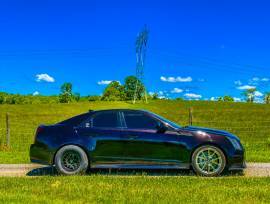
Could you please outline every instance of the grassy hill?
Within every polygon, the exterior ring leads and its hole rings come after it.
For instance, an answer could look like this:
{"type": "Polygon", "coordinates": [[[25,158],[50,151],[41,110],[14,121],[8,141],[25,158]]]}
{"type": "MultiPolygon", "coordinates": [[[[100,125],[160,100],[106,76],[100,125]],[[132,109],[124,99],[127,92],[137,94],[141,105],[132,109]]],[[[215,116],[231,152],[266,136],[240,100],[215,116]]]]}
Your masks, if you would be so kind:
{"type": "Polygon", "coordinates": [[[194,115],[193,125],[222,129],[233,133],[240,137],[246,149],[246,157],[248,161],[266,162],[270,162],[270,105],[260,104],[256,104],[221,102],[191,101],[174,101],[158,100],[151,101],[147,104],[141,103],[133,105],[133,104],[126,102],[86,102],[67,104],[49,104],[15,105],[0,105],[0,142],[3,144],[5,140],[5,116],[7,112],[10,114],[11,132],[11,149],[0,148],[0,163],[22,163],[29,162],[29,147],[32,142],[36,127],[40,124],[48,124],[60,121],[77,114],[88,111],[90,109],[127,108],[146,109],[161,115],[183,126],[188,124],[188,111],[189,107],[193,107],[193,117],[194,115]]]}

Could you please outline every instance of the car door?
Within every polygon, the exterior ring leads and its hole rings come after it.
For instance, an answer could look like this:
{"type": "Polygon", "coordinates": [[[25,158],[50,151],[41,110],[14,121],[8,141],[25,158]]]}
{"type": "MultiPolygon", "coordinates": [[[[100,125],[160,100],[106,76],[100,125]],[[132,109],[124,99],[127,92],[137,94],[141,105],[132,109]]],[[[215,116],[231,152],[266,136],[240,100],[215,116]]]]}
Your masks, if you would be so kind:
{"type": "Polygon", "coordinates": [[[85,136],[90,138],[92,143],[92,149],[90,153],[91,159],[91,167],[99,167],[99,165],[107,165],[118,164],[122,161],[124,156],[123,153],[123,143],[121,138],[123,137],[122,133],[121,123],[119,117],[119,111],[100,111],[95,113],[86,121],[81,126],[77,131],[80,136],[85,136]]]}
{"type": "Polygon", "coordinates": [[[126,158],[129,158],[128,162],[132,164],[152,166],[161,165],[172,165],[181,166],[182,163],[188,151],[185,146],[181,141],[181,134],[169,128],[165,133],[158,133],[157,128],[158,124],[162,122],[156,118],[142,111],[122,111],[121,115],[124,121],[125,129],[122,131],[126,141],[124,148],[124,153],[126,158]]]}

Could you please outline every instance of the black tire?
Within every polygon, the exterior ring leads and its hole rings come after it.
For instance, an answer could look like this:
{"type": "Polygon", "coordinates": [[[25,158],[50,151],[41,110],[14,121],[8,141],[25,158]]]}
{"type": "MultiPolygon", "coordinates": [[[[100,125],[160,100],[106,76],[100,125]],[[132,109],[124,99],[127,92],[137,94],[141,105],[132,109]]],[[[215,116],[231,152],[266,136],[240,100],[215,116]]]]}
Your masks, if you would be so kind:
{"type": "Polygon", "coordinates": [[[85,173],[88,168],[88,164],[89,164],[87,155],[83,149],[77,146],[73,145],[67,145],[58,150],[55,156],[54,163],[57,170],[60,174],[68,175],[83,174],[85,173]]]}
{"type": "Polygon", "coordinates": [[[193,169],[198,175],[211,177],[220,175],[224,170],[226,166],[226,158],[222,150],[215,146],[211,145],[205,145],[196,149],[192,155],[192,165],[193,169]],[[205,154],[206,154],[205,157],[201,156],[205,154]],[[210,154],[209,152],[210,149],[210,154]]]}

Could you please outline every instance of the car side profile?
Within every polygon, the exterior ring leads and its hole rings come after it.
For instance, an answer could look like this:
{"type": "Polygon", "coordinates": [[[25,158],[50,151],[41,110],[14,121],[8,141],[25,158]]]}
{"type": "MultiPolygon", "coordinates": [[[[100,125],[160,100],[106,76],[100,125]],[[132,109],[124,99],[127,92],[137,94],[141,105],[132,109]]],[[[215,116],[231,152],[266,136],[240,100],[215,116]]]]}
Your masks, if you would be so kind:
{"type": "Polygon", "coordinates": [[[224,131],[190,126],[182,127],[156,114],[143,110],[119,109],[108,110],[90,111],[53,125],[46,126],[42,125],[37,128],[34,145],[33,143],[30,148],[30,158],[32,162],[45,164],[54,165],[59,172],[63,174],[69,175],[85,173],[90,168],[116,168],[149,169],[193,169],[198,175],[207,176],[216,176],[220,174],[225,170],[240,170],[245,168],[244,153],[244,149],[238,137],[230,133],[224,131]]]}

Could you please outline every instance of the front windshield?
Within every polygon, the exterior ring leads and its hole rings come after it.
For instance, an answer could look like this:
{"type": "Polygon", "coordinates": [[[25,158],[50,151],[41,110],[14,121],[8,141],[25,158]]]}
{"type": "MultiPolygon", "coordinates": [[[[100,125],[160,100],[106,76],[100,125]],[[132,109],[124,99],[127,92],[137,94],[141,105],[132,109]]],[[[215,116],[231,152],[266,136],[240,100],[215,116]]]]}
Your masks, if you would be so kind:
{"type": "Polygon", "coordinates": [[[174,128],[177,129],[181,128],[182,127],[177,124],[165,118],[154,113],[151,114],[156,115],[154,116],[161,120],[165,122],[166,123],[167,123],[174,128]]]}

